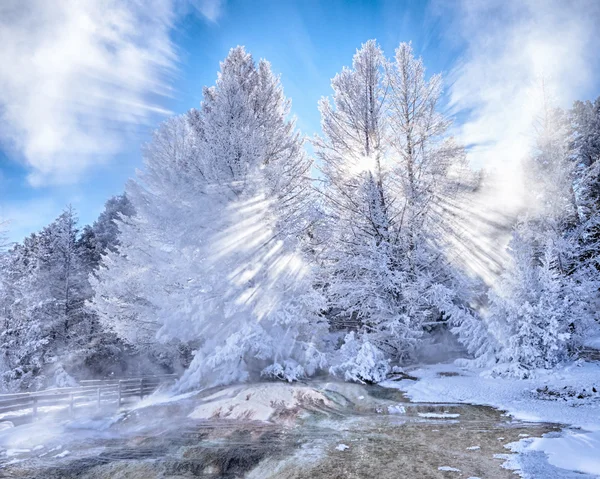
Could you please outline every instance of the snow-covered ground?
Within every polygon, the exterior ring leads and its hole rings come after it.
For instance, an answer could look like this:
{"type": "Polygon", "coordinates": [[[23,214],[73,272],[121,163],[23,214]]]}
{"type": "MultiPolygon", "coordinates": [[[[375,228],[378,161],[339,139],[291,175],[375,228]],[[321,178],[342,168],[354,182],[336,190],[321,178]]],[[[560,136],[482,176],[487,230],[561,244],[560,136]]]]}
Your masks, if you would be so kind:
{"type": "Polygon", "coordinates": [[[453,402],[492,406],[505,411],[513,417],[522,421],[560,423],[566,426],[561,434],[552,433],[543,438],[524,438],[515,443],[508,444],[507,448],[519,455],[507,455],[505,467],[514,469],[524,477],[542,478],[555,476],[544,475],[548,464],[575,473],[563,477],[584,477],[580,473],[600,478],[600,364],[594,363],[576,362],[551,372],[539,372],[534,379],[516,380],[491,376],[487,371],[462,368],[454,364],[441,364],[425,366],[409,372],[419,380],[404,379],[397,381],[389,380],[380,384],[385,387],[400,389],[414,402],[453,402]]]}

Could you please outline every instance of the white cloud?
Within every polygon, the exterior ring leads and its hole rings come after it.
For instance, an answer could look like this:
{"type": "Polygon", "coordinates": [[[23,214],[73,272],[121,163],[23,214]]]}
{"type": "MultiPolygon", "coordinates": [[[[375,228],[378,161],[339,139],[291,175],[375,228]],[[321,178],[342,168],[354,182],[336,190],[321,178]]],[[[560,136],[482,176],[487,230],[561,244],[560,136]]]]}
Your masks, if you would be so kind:
{"type": "MultiPolygon", "coordinates": [[[[128,136],[137,126],[154,122],[157,115],[170,114],[162,106],[164,97],[172,93],[169,84],[170,75],[175,71],[177,62],[176,50],[170,39],[180,4],[187,4],[189,0],[3,0],[0,4],[0,113],[3,139],[30,168],[29,180],[32,185],[73,182],[92,166],[119,152],[128,136]]],[[[221,2],[217,0],[193,0],[193,6],[213,22],[220,13],[221,2]]]]}

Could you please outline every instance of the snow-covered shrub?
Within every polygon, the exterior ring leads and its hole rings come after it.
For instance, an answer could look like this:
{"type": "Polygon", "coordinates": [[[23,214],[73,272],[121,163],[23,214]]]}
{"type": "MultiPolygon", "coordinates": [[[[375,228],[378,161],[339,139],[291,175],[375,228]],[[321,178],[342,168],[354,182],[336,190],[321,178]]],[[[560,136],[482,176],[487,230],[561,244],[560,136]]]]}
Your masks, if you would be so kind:
{"type": "Polygon", "coordinates": [[[283,364],[275,363],[268,366],[261,371],[261,376],[269,378],[273,378],[283,380],[290,382],[297,381],[306,378],[307,374],[303,366],[292,360],[284,360],[283,364]]]}
{"type": "Polygon", "coordinates": [[[387,376],[390,371],[390,362],[379,348],[371,343],[368,339],[362,338],[357,338],[356,332],[351,332],[346,335],[343,344],[337,354],[334,365],[330,366],[330,372],[335,375],[342,377],[348,381],[364,383],[377,383],[383,381],[387,376]]]}
{"type": "Polygon", "coordinates": [[[77,386],[77,381],[70,375],[66,372],[62,365],[59,364],[56,368],[54,372],[53,378],[54,386],[59,387],[57,388],[72,387],[77,386]]]}

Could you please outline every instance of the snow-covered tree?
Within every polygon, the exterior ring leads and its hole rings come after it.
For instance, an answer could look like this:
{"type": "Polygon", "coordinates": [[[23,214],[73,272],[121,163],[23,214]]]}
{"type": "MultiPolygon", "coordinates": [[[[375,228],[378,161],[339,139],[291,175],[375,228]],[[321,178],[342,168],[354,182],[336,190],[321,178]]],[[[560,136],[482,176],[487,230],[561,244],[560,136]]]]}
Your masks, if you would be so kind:
{"type": "Polygon", "coordinates": [[[9,252],[6,267],[10,300],[2,344],[6,370],[4,376],[6,383],[13,383],[10,387],[41,387],[52,375],[60,373],[64,377],[64,368],[80,361],[78,354],[89,338],[91,316],[85,305],[85,300],[90,294],[87,272],[83,266],[77,250],[77,218],[72,208],[68,207],[58,218],[39,233],[26,238],[22,245],[17,245],[9,252]]]}
{"type": "Polygon", "coordinates": [[[255,62],[243,48],[237,47],[223,60],[215,87],[205,88],[202,108],[164,123],[145,152],[145,168],[126,189],[136,213],[131,219],[118,221],[121,234],[118,252],[109,252],[98,275],[94,305],[106,324],[134,343],[184,341],[199,348],[181,383],[182,388],[244,380],[255,372],[290,380],[309,375],[324,364],[318,345],[322,331],[320,318],[321,300],[313,286],[312,273],[303,256],[302,237],[307,226],[304,213],[310,202],[310,165],[292,121],[287,120],[290,105],[266,61],[255,62]]]}
{"type": "Polygon", "coordinates": [[[331,233],[330,248],[325,250],[327,295],[333,324],[357,331],[345,337],[354,344],[343,346],[339,351],[344,368],[332,368],[334,372],[357,379],[355,371],[361,371],[362,380],[377,381],[385,367],[378,356],[397,362],[413,356],[425,326],[451,316],[456,320],[467,314],[460,293],[461,279],[454,267],[446,260],[437,207],[455,193],[456,175],[464,164],[464,151],[444,136],[450,122],[436,110],[441,91],[441,80],[437,75],[427,81],[421,59],[414,58],[410,45],[401,44],[396,53],[395,63],[388,63],[375,41],[368,41],[355,54],[352,69],[346,68],[332,80],[333,106],[326,98],[320,102],[323,136],[314,141],[321,162],[325,185],[321,190],[328,218],[327,227],[331,233]],[[353,359],[368,353],[379,351],[371,360],[352,366],[353,359]],[[367,374],[366,364],[373,364],[373,374],[367,374]],[[364,352],[359,345],[361,340],[365,345],[364,352]]]}
{"type": "Polygon", "coordinates": [[[498,372],[527,377],[537,368],[551,368],[574,353],[592,326],[597,307],[598,278],[592,267],[583,263],[581,233],[590,216],[582,221],[582,209],[578,207],[577,163],[572,160],[572,149],[568,146],[572,135],[564,112],[551,106],[545,101],[536,128],[535,142],[531,154],[524,163],[529,186],[528,210],[517,220],[509,250],[510,262],[496,284],[489,293],[490,302],[485,318],[486,328],[477,330],[469,339],[468,346],[474,354],[500,364],[496,368],[498,372]]]}
{"type": "MultiPolygon", "coordinates": [[[[2,387],[12,390],[41,388],[52,384],[61,385],[72,384],[75,377],[121,371],[125,351],[114,335],[106,332],[100,325],[97,317],[86,303],[93,294],[88,278],[95,266],[92,254],[97,255],[101,247],[92,234],[80,234],[75,211],[69,206],[51,223],[40,231],[29,236],[5,252],[0,252],[0,327],[2,359],[2,387]]],[[[113,246],[114,238],[106,243],[107,249],[113,246]]],[[[85,228],[90,233],[92,228],[85,228]]]]}
{"type": "Polygon", "coordinates": [[[8,221],[6,221],[0,220],[0,252],[3,252],[9,244],[8,237],[8,221]]]}
{"type": "Polygon", "coordinates": [[[80,256],[90,271],[98,268],[102,257],[109,251],[115,251],[119,244],[118,236],[119,232],[116,220],[122,216],[129,217],[135,213],[129,200],[125,194],[121,194],[110,198],[105,204],[104,210],[102,212],[92,225],[87,225],[82,229],[80,237],[78,239],[78,247],[80,251],[80,256]]]}
{"type": "Polygon", "coordinates": [[[570,289],[570,280],[558,270],[556,262],[558,257],[557,246],[550,240],[540,244],[535,235],[535,226],[525,221],[517,225],[510,246],[511,262],[490,294],[489,317],[489,330],[496,345],[497,361],[501,363],[500,372],[525,377],[537,368],[550,368],[568,357],[569,321],[577,311],[577,298],[570,289]]]}
{"type": "Polygon", "coordinates": [[[575,102],[570,114],[573,132],[571,148],[574,165],[574,187],[580,223],[577,232],[581,247],[581,259],[577,270],[586,269],[595,276],[600,269],[600,97],[593,102],[575,102]]]}

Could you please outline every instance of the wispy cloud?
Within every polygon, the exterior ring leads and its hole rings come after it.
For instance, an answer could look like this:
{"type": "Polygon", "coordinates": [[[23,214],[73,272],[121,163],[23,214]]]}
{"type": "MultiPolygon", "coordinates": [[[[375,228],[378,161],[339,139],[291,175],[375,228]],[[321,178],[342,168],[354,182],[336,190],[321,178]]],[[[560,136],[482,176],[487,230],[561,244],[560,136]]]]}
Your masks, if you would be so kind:
{"type": "Polygon", "coordinates": [[[4,142],[30,169],[29,181],[32,185],[73,182],[92,166],[120,151],[130,132],[135,131],[137,126],[150,123],[159,115],[170,114],[163,106],[163,98],[172,94],[169,81],[177,66],[176,49],[169,38],[181,5],[192,5],[210,21],[215,21],[221,13],[220,0],[59,0],[3,0],[0,5],[0,115],[3,125],[1,131],[4,142]]]}
{"type": "Polygon", "coordinates": [[[216,22],[221,15],[223,10],[224,0],[188,0],[190,6],[194,8],[203,16],[207,19],[212,22],[216,22]]]}

